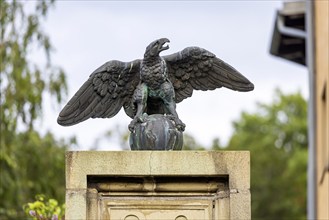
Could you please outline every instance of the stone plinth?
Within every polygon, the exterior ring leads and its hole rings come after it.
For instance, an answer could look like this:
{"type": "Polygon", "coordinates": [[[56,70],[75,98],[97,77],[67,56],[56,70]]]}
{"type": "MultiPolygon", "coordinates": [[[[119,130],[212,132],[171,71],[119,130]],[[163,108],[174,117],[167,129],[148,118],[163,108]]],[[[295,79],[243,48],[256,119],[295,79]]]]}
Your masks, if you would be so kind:
{"type": "Polygon", "coordinates": [[[251,219],[250,198],[250,156],[248,152],[202,151],[171,151],[167,152],[157,151],[124,151],[118,152],[90,151],[67,152],[66,157],[66,219],[120,219],[124,220],[153,219],[174,219],[178,220],[203,219],[251,219]]]}

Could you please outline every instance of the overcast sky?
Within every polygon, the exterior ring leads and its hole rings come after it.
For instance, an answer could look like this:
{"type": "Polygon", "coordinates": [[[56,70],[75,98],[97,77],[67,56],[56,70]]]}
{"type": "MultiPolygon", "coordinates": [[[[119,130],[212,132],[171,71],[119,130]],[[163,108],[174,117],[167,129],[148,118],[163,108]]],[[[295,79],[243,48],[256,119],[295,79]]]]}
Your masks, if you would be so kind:
{"type": "MultiPolygon", "coordinates": [[[[162,55],[167,55],[181,50],[189,46],[197,46],[207,49],[239,71],[255,84],[255,90],[247,93],[242,93],[223,88],[214,91],[200,92],[194,91],[193,96],[185,100],[177,105],[177,111],[181,119],[186,125],[186,133],[193,135],[201,144],[209,146],[214,138],[219,137],[223,143],[227,142],[232,132],[232,121],[238,119],[241,112],[246,111],[251,112],[256,110],[256,102],[271,102],[276,87],[287,93],[300,90],[304,96],[308,97],[307,68],[270,55],[269,50],[276,11],[282,7],[282,1],[154,1],[58,1],[45,22],[45,28],[56,50],[53,55],[53,63],[62,67],[66,70],[69,89],[69,99],[88,78],[91,72],[104,63],[110,60],[130,61],[138,58],[142,58],[146,47],[153,40],[164,37],[170,39],[170,49],[163,52],[162,55]]],[[[111,128],[115,133],[117,128],[125,130],[131,119],[122,111],[112,119],[90,119],[77,125],[69,127],[61,127],[55,122],[60,109],[53,109],[47,106],[44,118],[44,127],[51,130],[59,137],[77,136],[81,150],[92,148],[96,138],[111,128]]],[[[109,142],[103,141],[100,145],[100,150],[116,150],[121,149],[115,141],[109,142]]],[[[45,105],[51,106],[48,100],[45,105]]]]}

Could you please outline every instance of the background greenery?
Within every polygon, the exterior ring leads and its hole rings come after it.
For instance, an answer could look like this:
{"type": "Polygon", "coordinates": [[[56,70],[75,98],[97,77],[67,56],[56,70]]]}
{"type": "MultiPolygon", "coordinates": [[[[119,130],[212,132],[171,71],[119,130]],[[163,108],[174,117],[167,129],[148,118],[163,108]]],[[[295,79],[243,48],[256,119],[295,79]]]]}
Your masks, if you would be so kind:
{"type": "Polygon", "coordinates": [[[0,130],[1,134],[0,175],[1,184],[0,193],[0,219],[12,219],[25,218],[22,205],[34,199],[35,195],[42,193],[58,199],[60,202],[64,202],[65,179],[64,169],[65,151],[71,143],[63,140],[56,140],[50,132],[42,131],[35,126],[39,123],[42,115],[42,103],[45,93],[50,94],[56,102],[60,102],[66,91],[65,73],[60,68],[51,64],[51,53],[52,47],[48,36],[44,33],[41,25],[48,12],[49,8],[53,5],[53,1],[36,1],[33,8],[28,14],[23,1],[8,1],[0,0],[1,11],[0,22],[1,35],[0,54],[1,85],[0,89],[1,97],[1,125],[0,130]],[[31,62],[31,54],[37,50],[43,53],[47,59],[43,65],[31,62]]]}
{"type": "MultiPolygon", "coordinates": [[[[243,112],[238,120],[233,122],[234,131],[226,147],[220,144],[219,139],[215,139],[210,147],[213,150],[246,150],[250,151],[251,157],[251,177],[252,219],[306,219],[306,214],[307,150],[307,105],[306,101],[299,92],[292,94],[283,94],[280,90],[276,90],[272,103],[267,104],[257,103],[257,112],[251,113],[243,112]]],[[[184,150],[204,150],[205,148],[197,143],[192,136],[188,136],[184,141],[184,150]]]]}
{"type": "MultiPolygon", "coordinates": [[[[0,62],[1,78],[1,130],[0,179],[1,183],[0,194],[0,219],[11,219],[26,218],[22,206],[28,202],[32,202],[37,194],[43,194],[64,203],[65,188],[64,163],[65,159],[64,152],[75,142],[74,137],[70,140],[57,140],[51,132],[42,131],[36,126],[42,118],[42,102],[45,95],[50,94],[54,103],[59,103],[65,98],[66,90],[66,81],[64,71],[51,63],[51,56],[52,46],[49,38],[42,28],[42,21],[47,15],[50,8],[54,5],[54,1],[35,1],[35,8],[27,12],[22,1],[8,1],[0,0],[1,10],[0,23],[1,35],[0,50],[1,58],[0,62]],[[43,65],[32,62],[31,55],[36,49],[44,54],[47,59],[43,65]]],[[[213,140],[212,146],[200,146],[192,136],[185,135],[184,150],[249,150],[251,154],[251,175],[252,215],[253,219],[306,219],[306,177],[307,155],[307,141],[306,102],[300,93],[290,94],[284,94],[277,89],[271,103],[257,103],[257,111],[251,113],[243,112],[238,120],[233,122],[234,132],[227,145],[222,145],[219,139],[213,140]]],[[[107,136],[111,138],[112,131],[108,131],[107,136]]],[[[122,140],[127,139],[127,135],[123,134],[122,140]]]]}

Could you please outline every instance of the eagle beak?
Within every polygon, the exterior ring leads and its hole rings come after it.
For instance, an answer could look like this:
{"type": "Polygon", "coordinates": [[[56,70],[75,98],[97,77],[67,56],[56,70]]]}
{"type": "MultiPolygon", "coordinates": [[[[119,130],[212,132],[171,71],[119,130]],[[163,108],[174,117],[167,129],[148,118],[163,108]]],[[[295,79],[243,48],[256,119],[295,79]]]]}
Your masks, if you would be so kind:
{"type": "Polygon", "coordinates": [[[165,38],[161,38],[163,39],[159,39],[158,43],[159,41],[159,48],[158,49],[160,53],[161,51],[169,49],[169,45],[167,45],[165,46],[166,43],[170,43],[169,39],[165,38]]]}

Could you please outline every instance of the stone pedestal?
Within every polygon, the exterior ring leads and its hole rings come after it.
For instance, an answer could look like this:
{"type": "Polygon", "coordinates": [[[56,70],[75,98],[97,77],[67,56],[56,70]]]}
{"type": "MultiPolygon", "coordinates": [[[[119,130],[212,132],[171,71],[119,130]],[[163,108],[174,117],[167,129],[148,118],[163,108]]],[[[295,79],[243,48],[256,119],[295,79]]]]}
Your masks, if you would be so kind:
{"type": "Polygon", "coordinates": [[[170,219],[174,220],[227,219],[251,219],[250,198],[250,156],[248,152],[202,151],[133,151],[110,152],[98,151],[72,151],[66,153],[66,219],[102,219],[141,220],[170,219]]]}

